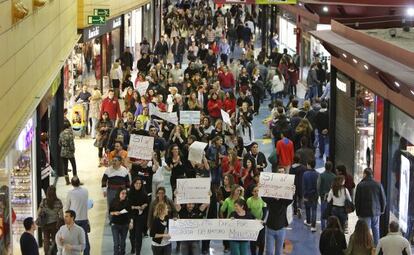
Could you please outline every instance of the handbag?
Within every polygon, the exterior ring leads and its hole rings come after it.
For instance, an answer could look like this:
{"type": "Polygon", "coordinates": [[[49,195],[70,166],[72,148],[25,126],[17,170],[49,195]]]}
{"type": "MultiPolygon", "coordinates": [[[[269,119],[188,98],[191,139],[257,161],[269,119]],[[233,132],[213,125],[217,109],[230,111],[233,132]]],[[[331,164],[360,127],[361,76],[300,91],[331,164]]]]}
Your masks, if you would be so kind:
{"type": "Polygon", "coordinates": [[[326,207],[324,211],[321,216],[322,216],[322,219],[328,219],[330,215],[331,216],[332,215],[333,201],[334,200],[332,200],[328,202],[326,207]]]}
{"type": "Polygon", "coordinates": [[[268,155],[268,160],[271,165],[277,165],[278,163],[278,158],[276,149],[275,148],[269,156],[268,155]]]}
{"type": "MultiPolygon", "coordinates": [[[[35,222],[39,227],[44,227],[46,224],[47,216],[45,211],[40,207],[39,209],[38,216],[35,222]]],[[[45,201],[43,200],[42,202],[44,203],[45,201]]]]}
{"type": "Polygon", "coordinates": [[[353,202],[347,199],[345,201],[345,209],[347,213],[348,214],[349,214],[355,211],[355,206],[353,202]]]}

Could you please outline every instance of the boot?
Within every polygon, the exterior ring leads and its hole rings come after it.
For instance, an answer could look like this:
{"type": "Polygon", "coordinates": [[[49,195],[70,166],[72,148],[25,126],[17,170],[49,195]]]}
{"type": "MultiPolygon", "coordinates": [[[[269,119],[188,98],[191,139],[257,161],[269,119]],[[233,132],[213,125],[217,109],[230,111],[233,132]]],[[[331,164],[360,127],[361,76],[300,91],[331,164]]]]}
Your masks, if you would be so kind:
{"type": "Polygon", "coordinates": [[[65,176],[66,185],[70,185],[69,177],[70,176],[66,175],[65,176]]]}

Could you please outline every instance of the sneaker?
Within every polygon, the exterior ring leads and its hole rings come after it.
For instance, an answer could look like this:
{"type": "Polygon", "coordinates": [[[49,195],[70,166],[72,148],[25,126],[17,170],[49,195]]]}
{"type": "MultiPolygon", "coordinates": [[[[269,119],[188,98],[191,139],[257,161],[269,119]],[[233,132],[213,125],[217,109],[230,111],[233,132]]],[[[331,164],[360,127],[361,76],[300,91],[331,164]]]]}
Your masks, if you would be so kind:
{"type": "Polygon", "coordinates": [[[311,232],[316,232],[317,231],[316,227],[312,227],[311,230],[311,232]]]}
{"type": "Polygon", "coordinates": [[[308,226],[306,227],[311,227],[311,224],[309,223],[307,223],[306,219],[304,222],[304,225],[308,226]]]}
{"type": "Polygon", "coordinates": [[[224,253],[229,253],[230,252],[229,249],[224,249],[224,253]]]}

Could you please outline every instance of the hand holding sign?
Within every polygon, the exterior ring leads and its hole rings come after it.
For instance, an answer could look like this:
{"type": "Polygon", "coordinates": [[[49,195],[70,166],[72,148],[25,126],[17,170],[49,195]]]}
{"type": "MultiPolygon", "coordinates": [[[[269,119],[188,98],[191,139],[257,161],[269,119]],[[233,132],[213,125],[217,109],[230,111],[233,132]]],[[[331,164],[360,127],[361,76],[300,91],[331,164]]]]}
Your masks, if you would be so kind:
{"type": "Polygon", "coordinates": [[[270,197],[284,199],[292,199],[295,192],[294,180],[295,176],[293,175],[276,173],[262,172],[260,173],[259,188],[259,196],[266,197],[270,197]]]}
{"type": "Polygon", "coordinates": [[[128,156],[132,158],[134,158],[146,160],[151,160],[153,155],[153,153],[154,137],[138,135],[133,134],[130,136],[130,140],[128,148],[128,156]]]}

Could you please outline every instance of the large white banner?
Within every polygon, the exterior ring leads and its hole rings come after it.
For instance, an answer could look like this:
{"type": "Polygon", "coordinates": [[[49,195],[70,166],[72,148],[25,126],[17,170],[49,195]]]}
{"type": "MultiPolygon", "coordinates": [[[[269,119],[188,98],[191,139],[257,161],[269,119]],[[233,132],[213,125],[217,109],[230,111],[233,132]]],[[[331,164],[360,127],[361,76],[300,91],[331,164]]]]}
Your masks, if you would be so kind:
{"type": "Polygon", "coordinates": [[[205,147],[209,144],[205,143],[196,141],[190,145],[189,150],[188,160],[194,162],[198,163],[202,163],[202,160],[204,155],[204,151],[205,147]]]}
{"type": "Polygon", "coordinates": [[[233,219],[179,219],[175,220],[169,220],[169,233],[172,241],[208,240],[227,240],[250,241],[256,241],[259,233],[263,226],[260,220],[233,219]]]}
{"type": "Polygon", "coordinates": [[[200,111],[180,111],[180,124],[200,124],[200,111]]]}
{"type": "Polygon", "coordinates": [[[153,115],[158,117],[162,119],[172,123],[176,125],[178,124],[178,117],[176,112],[163,112],[159,111],[159,109],[151,103],[149,105],[149,114],[150,116],[153,115]]]}
{"type": "Polygon", "coordinates": [[[151,160],[152,158],[154,141],[154,137],[133,134],[130,136],[130,140],[128,148],[128,157],[146,160],[151,160]]]}
{"type": "Polygon", "coordinates": [[[210,203],[210,197],[209,195],[211,182],[210,178],[185,178],[183,179],[177,179],[177,187],[176,192],[177,204],[198,203],[206,203],[206,204],[210,203]]]}
{"type": "Polygon", "coordinates": [[[295,193],[294,180],[295,176],[293,175],[277,173],[261,172],[259,182],[260,183],[259,188],[259,196],[265,197],[269,197],[285,199],[293,199],[294,191],[295,193]]]}
{"type": "Polygon", "coordinates": [[[221,114],[223,122],[229,125],[230,126],[232,125],[230,115],[226,112],[223,110],[221,110],[221,114]]]}

